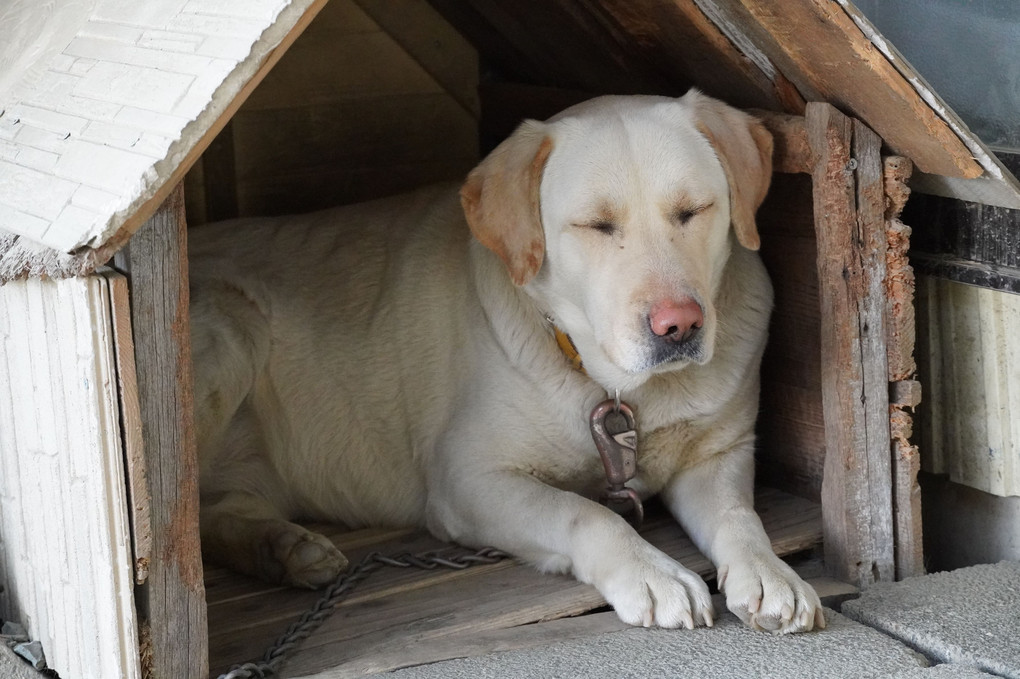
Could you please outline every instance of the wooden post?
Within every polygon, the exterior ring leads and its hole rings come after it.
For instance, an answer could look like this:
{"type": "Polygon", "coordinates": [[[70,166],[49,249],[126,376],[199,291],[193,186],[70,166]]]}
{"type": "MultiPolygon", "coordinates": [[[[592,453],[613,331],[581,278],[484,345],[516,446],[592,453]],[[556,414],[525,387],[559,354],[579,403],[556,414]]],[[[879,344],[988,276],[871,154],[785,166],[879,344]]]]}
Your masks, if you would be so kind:
{"type": "Polygon", "coordinates": [[[815,226],[818,240],[817,259],[822,326],[822,394],[826,447],[822,493],[826,564],[834,576],[862,587],[894,578],[888,376],[885,342],[885,261],[886,245],[881,140],[863,124],[844,115],[827,103],[808,103],[806,113],[807,135],[814,154],[813,186],[815,226]]]}
{"type": "Polygon", "coordinates": [[[896,579],[924,574],[922,534],[921,493],[917,478],[921,463],[918,448],[910,443],[913,425],[911,412],[921,401],[921,384],[915,380],[916,364],[914,360],[915,332],[914,298],[915,278],[907,256],[912,229],[898,220],[910,192],[907,183],[913,168],[910,159],[892,156],[884,159],[884,172],[886,203],[885,217],[888,249],[886,258],[887,324],[886,329],[889,379],[890,383],[890,416],[892,449],[896,579]]]}
{"type": "Polygon", "coordinates": [[[190,679],[208,676],[208,636],[198,520],[198,471],[192,402],[188,277],[183,189],[179,184],[115,259],[115,264],[129,276],[132,322],[145,454],[151,500],[152,555],[148,581],[138,601],[143,620],[143,638],[151,638],[151,647],[142,651],[146,676],[156,679],[190,679]]]}

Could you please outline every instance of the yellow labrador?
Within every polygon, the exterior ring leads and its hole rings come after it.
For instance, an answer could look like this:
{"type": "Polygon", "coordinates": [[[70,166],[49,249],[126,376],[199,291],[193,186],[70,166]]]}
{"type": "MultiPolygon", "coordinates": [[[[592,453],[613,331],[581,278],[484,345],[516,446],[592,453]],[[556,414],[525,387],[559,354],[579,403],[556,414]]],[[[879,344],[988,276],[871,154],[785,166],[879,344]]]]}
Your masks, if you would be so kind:
{"type": "Polygon", "coordinates": [[[545,122],[527,121],[472,172],[462,188],[436,187],[401,197],[301,216],[237,221],[192,233],[192,326],[201,471],[203,547],[210,557],[244,572],[297,585],[319,586],[335,578],[347,561],[325,538],[290,522],[297,517],[351,525],[422,525],[444,540],[502,548],[547,571],[566,572],[595,586],[627,624],[690,628],[714,623],[709,592],[701,578],[646,542],[622,517],[595,501],[607,484],[587,423],[591,408],[617,391],[636,412],[640,443],[633,489],[642,497],[659,494],[696,544],[716,564],[729,609],[754,628],[789,633],[825,625],[817,594],[774,554],[752,505],[754,425],[758,409],[759,368],[772,300],[770,284],[759,258],[754,213],[768,191],[772,138],[754,118],[694,91],[683,97],[602,97],[572,108],[545,122]],[[573,340],[587,374],[573,369],[554,339],[554,324],[573,340]]]}

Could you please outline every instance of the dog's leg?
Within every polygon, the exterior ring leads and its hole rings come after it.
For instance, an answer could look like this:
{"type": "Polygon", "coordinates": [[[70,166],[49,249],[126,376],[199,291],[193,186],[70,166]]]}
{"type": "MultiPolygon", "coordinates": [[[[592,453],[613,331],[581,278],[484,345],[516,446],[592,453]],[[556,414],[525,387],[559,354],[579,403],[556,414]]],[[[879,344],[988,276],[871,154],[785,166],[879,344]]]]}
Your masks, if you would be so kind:
{"type": "Polygon", "coordinates": [[[288,521],[291,506],[284,482],[274,470],[266,454],[262,428],[250,402],[246,400],[238,408],[222,436],[216,442],[215,456],[202,449],[210,443],[199,436],[200,457],[208,461],[202,468],[202,501],[200,509],[200,524],[203,553],[212,560],[236,570],[268,581],[312,588],[320,587],[334,580],[347,565],[347,560],[327,538],[288,521]]]}
{"type": "Polygon", "coordinates": [[[347,559],[327,538],[286,520],[264,498],[236,490],[226,494],[214,502],[204,503],[201,509],[201,535],[203,551],[214,561],[238,571],[267,581],[311,588],[321,587],[335,580],[347,564],[347,559]]]}
{"type": "Polygon", "coordinates": [[[675,516],[701,551],[717,565],[719,587],[725,593],[728,609],[751,627],[776,633],[798,632],[826,626],[819,599],[813,589],[773,552],[771,544],[753,507],[753,451],[747,446],[714,456],[692,468],[683,471],[664,489],[663,496],[675,516]]]}
{"type": "Polygon", "coordinates": [[[287,520],[285,510],[289,505],[283,482],[269,462],[260,421],[250,400],[255,382],[269,355],[269,327],[258,305],[241,288],[215,280],[192,286],[192,340],[195,381],[194,394],[201,491],[200,524],[203,554],[212,561],[265,580],[306,587],[318,587],[333,581],[347,565],[347,560],[328,539],[287,520]]]}
{"type": "Polygon", "coordinates": [[[470,474],[449,474],[435,482],[443,487],[441,493],[430,493],[428,512],[429,529],[441,537],[476,546],[493,545],[531,562],[544,571],[571,572],[577,579],[595,586],[624,622],[634,625],[689,628],[714,624],[709,590],[702,579],[645,541],[625,520],[608,509],[577,494],[554,488],[522,472],[496,470],[481,472],[474,468],[470,474]]]}

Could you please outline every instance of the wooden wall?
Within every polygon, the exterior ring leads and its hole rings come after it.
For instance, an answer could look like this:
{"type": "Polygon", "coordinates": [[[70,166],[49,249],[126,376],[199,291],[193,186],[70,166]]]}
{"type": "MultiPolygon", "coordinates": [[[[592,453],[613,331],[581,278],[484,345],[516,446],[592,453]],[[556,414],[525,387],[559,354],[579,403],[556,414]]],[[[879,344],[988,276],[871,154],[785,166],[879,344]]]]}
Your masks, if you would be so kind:
{"type": "Polygon", "coordinates": [[[186,186],[189,225],[231,217],[301,212],[385,196],[437,181],[461,179],[478,160],[478,59],[475,50],[423,0],[332,0],[259,86],[188,175],[186,186]]]}
{"type": "Polygon", "coordinates": [[[757,215],[762,244],[761,254],[772,279],[775,292],[775,304],[768,343],[762,365],[762,389],[758,433],[759,439],[758,474],[762,482],[817,501],[820,497],[823,466],[826,448],[822,402],[820,308],[816,259],[817,241],[813,217],[811,176],[801,174],[775,174],[768,197],[757,215]]]}
{"type": "Polygon", "coordinates": [[[115,319],[111,301],[116,275],[99,274],[56,281],[37,278],[10,282],[0,287],[0,334],[4,339],[5,354],[0,358],[0,536],[0,582],[9,589],[0,588],[0,618],[23,624],[32,638],[42,642],[48,666],[65,677],[121,677],[135,679],[141,676],[127,493],[118,402],[117,358],[114,352],[115,319]]]}
{"type": "Polygon", "coordinates": [[[918,362],[926,393],[919,413],[918,424],[925,471],[948,475],[951,480],[998,496],[1020,496],[1020,384],[1020,349],[1016,343],[1020,332],[1020,295],[965,284],[928,276],[919,276],[917,289],[918,335],[918,362]]]}

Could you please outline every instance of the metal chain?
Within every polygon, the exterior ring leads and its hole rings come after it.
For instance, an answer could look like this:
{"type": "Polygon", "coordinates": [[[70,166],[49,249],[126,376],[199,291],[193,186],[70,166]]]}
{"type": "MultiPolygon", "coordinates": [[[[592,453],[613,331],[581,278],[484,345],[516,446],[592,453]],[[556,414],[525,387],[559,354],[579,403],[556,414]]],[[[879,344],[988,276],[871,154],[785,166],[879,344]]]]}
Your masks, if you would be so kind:
{"type": "Polygon", "coordinates": [[[358,584],[375,571],[385,566],[400,568],[412,567],[427,570],[433,570],[438,567],[462,570],[474,565],[497,563],[510,555],[491,547],[486,547],[474,552],[444,557],[435,552],[416,554],[405,553],[394,556],[385,556],[378,552],[369,553],[360,563],[343,574],[325,590],[323,596],[282,634],[266,652],[261,660],[233,666],[228,672],[220,675],[217,679],[264,679],[276,674],[290,652],[315,631],[334,611],[338,603],[358,584]]]}

